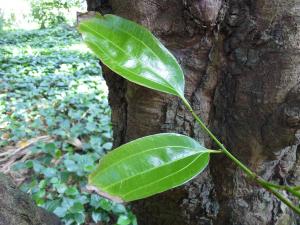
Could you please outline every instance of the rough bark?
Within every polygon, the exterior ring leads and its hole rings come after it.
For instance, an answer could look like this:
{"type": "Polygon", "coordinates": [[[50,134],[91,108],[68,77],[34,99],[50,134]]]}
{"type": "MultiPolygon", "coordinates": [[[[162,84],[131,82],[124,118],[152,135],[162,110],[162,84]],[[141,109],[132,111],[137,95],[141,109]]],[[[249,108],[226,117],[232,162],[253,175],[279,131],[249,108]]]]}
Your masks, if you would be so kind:
{"type": "Polygon", "coordinates": [[[48,212],[43,209],[36,206],[31,198],[26,194],[17,189],[11,179],[0,173],[0,225],[62,225],[59,219],[53,214],[48,212]]]}
{"type": "MultiPolygon", "coordinates": [[[[147,27],[173,52],[183,68],[186,78],[186,95],[193,107],[209,126],[235,155],[260,175],[267,179],[289,185],[300,184],[300,157],[297,151],[300,147],[300,102],[299,33],[300,0],[138,0],[110,0],[109,4],[113,13],[134,20],[147,27]]],[[[273,196],[246,179],[238,168],[224,157],[214,157],[209,169],[183,187],[140,201],[133,203],[140,225],[184,225],[226,224],[239,225],[291,225],[300,224],[300,219],[273,196]]],[[[138,137],[155,133],[171,131],[190,135],[208,146],[212,145],[177,98],[149,90],[125,81],[104,67],[104,73],[109,89],[109,99],[112,110],[112,119],[114,131],[114,142],[116,146],[138,137]]]]}

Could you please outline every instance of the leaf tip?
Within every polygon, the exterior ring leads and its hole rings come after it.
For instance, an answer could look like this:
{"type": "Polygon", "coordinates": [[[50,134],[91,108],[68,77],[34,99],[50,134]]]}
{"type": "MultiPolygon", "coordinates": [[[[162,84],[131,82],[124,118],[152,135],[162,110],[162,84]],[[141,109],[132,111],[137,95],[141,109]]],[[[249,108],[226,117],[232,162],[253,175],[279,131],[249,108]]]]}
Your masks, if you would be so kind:
{"type": "Polygon", "coordinates": [[[86,187],[88,191],[95,192],[101,196],[105,198],[115,202],[118,203],[124,203],[125,201],[121,198],[117,196],[110,195],[109,193],[105,192],[98,188],[92,185],[87,185],[86,187]]]}

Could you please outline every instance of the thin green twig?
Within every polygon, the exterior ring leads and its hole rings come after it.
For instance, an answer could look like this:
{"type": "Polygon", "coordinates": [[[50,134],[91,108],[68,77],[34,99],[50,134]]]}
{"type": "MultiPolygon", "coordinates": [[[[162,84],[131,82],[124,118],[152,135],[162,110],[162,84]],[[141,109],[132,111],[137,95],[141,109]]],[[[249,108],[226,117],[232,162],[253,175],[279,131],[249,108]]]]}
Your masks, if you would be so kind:
{"type": "Polygon", "coordinates": [[[207,149],[207,152],[214,154],[221,154],[224,152],[221,150],[217,150],[207,149]]]}
{"type": "MultiPolygon", "coordinates": [[[[273,184],[267,181],[260,177],[240,161],[225,148],[225,147],[216,137],[206,126],[203,121],[199,118],[190,105],[187,100],[183,97],[181,97],[182,100],[184,104],[191,113],[201,127],[218,146],[225,155],[229,158],[241,169],[246,173],[248,177],[257,183],[262,187],[268,191],[273,194],[281,201],[285,204],[295,212],[300,215],[300,208],[296,206],[288,199],[276,190],[279,189],[280,185],[273,184]]],[[[296,191],[295,189],[290,189],[286,191],[288,191],[295,195],[296,191]]]]}

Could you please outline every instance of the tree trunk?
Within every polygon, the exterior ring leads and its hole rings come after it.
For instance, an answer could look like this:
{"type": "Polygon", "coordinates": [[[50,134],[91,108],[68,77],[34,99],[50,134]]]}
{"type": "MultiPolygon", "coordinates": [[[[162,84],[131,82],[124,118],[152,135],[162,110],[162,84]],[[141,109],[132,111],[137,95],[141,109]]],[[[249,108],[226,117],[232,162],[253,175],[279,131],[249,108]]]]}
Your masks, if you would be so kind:
{"type": "MultiPolygon", "coordinates": [[[[236,156],[264,178],[283,184],[300,184],[300,154],[296,152],[300,145],[300,103],[299,32],[300,0],[294,0],[136,0],[110,0],[105,6],[110,5],[113,13],[133,20],[149,28],[174,54],[184,70],[186,81],[186,95],[193,107],[213,131],[236,156]]],[[[271,194],[247,180],[240,170],[223,156],[212,156],[210,168],[183,187],[143,200],[132,203],[140,225],[204,225],[208,224],[221,225],[291,225],[300,224],[300,218],[279,201],[271,194]]],[[[175,132],[190,135],[211,148],[213,144],[201,130],[184,107],[178,98],[152,91],[125,81],[104,67],[104,73],[109,89],[109,99],[112,110],[112,118],[114,133],[114,145],[117,146],[142,136],[162,132],[175,132]]]]}
{"type": "Polygon", "coordinates": [[[45,210],[36,206],[32,199],[27,195],[16,188],[16,187],[11,180],[3,174],[0,173],[0,225],[62,225],[58,217],[52,213],[48,212],[45,210]]]}

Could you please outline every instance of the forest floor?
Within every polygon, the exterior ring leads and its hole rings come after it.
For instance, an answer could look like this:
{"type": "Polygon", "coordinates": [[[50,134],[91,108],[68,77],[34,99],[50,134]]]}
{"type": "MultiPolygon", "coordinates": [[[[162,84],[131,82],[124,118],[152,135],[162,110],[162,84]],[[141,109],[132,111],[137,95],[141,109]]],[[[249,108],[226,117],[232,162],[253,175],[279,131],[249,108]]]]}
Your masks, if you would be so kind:
{"type": "Polygon", "coordinates": [[[0,35],[0,171],[11,175],[22,190],[30,194],[37,204],[56,214],[67,224],[116,224],[121,225],[136,224],[135,216],[123,205],[113,203],[101,197],[86,190],[87,176],[94,168],[101,156],[112,147],[112,134],[110,118],[110,110],[107,99],[107,88],[102,77],[98,61],[88,50],[81,41],[79,34],[75,29],[67,26],[60,26],[55,28],[29,31],[10,31],[0,35]]]}

